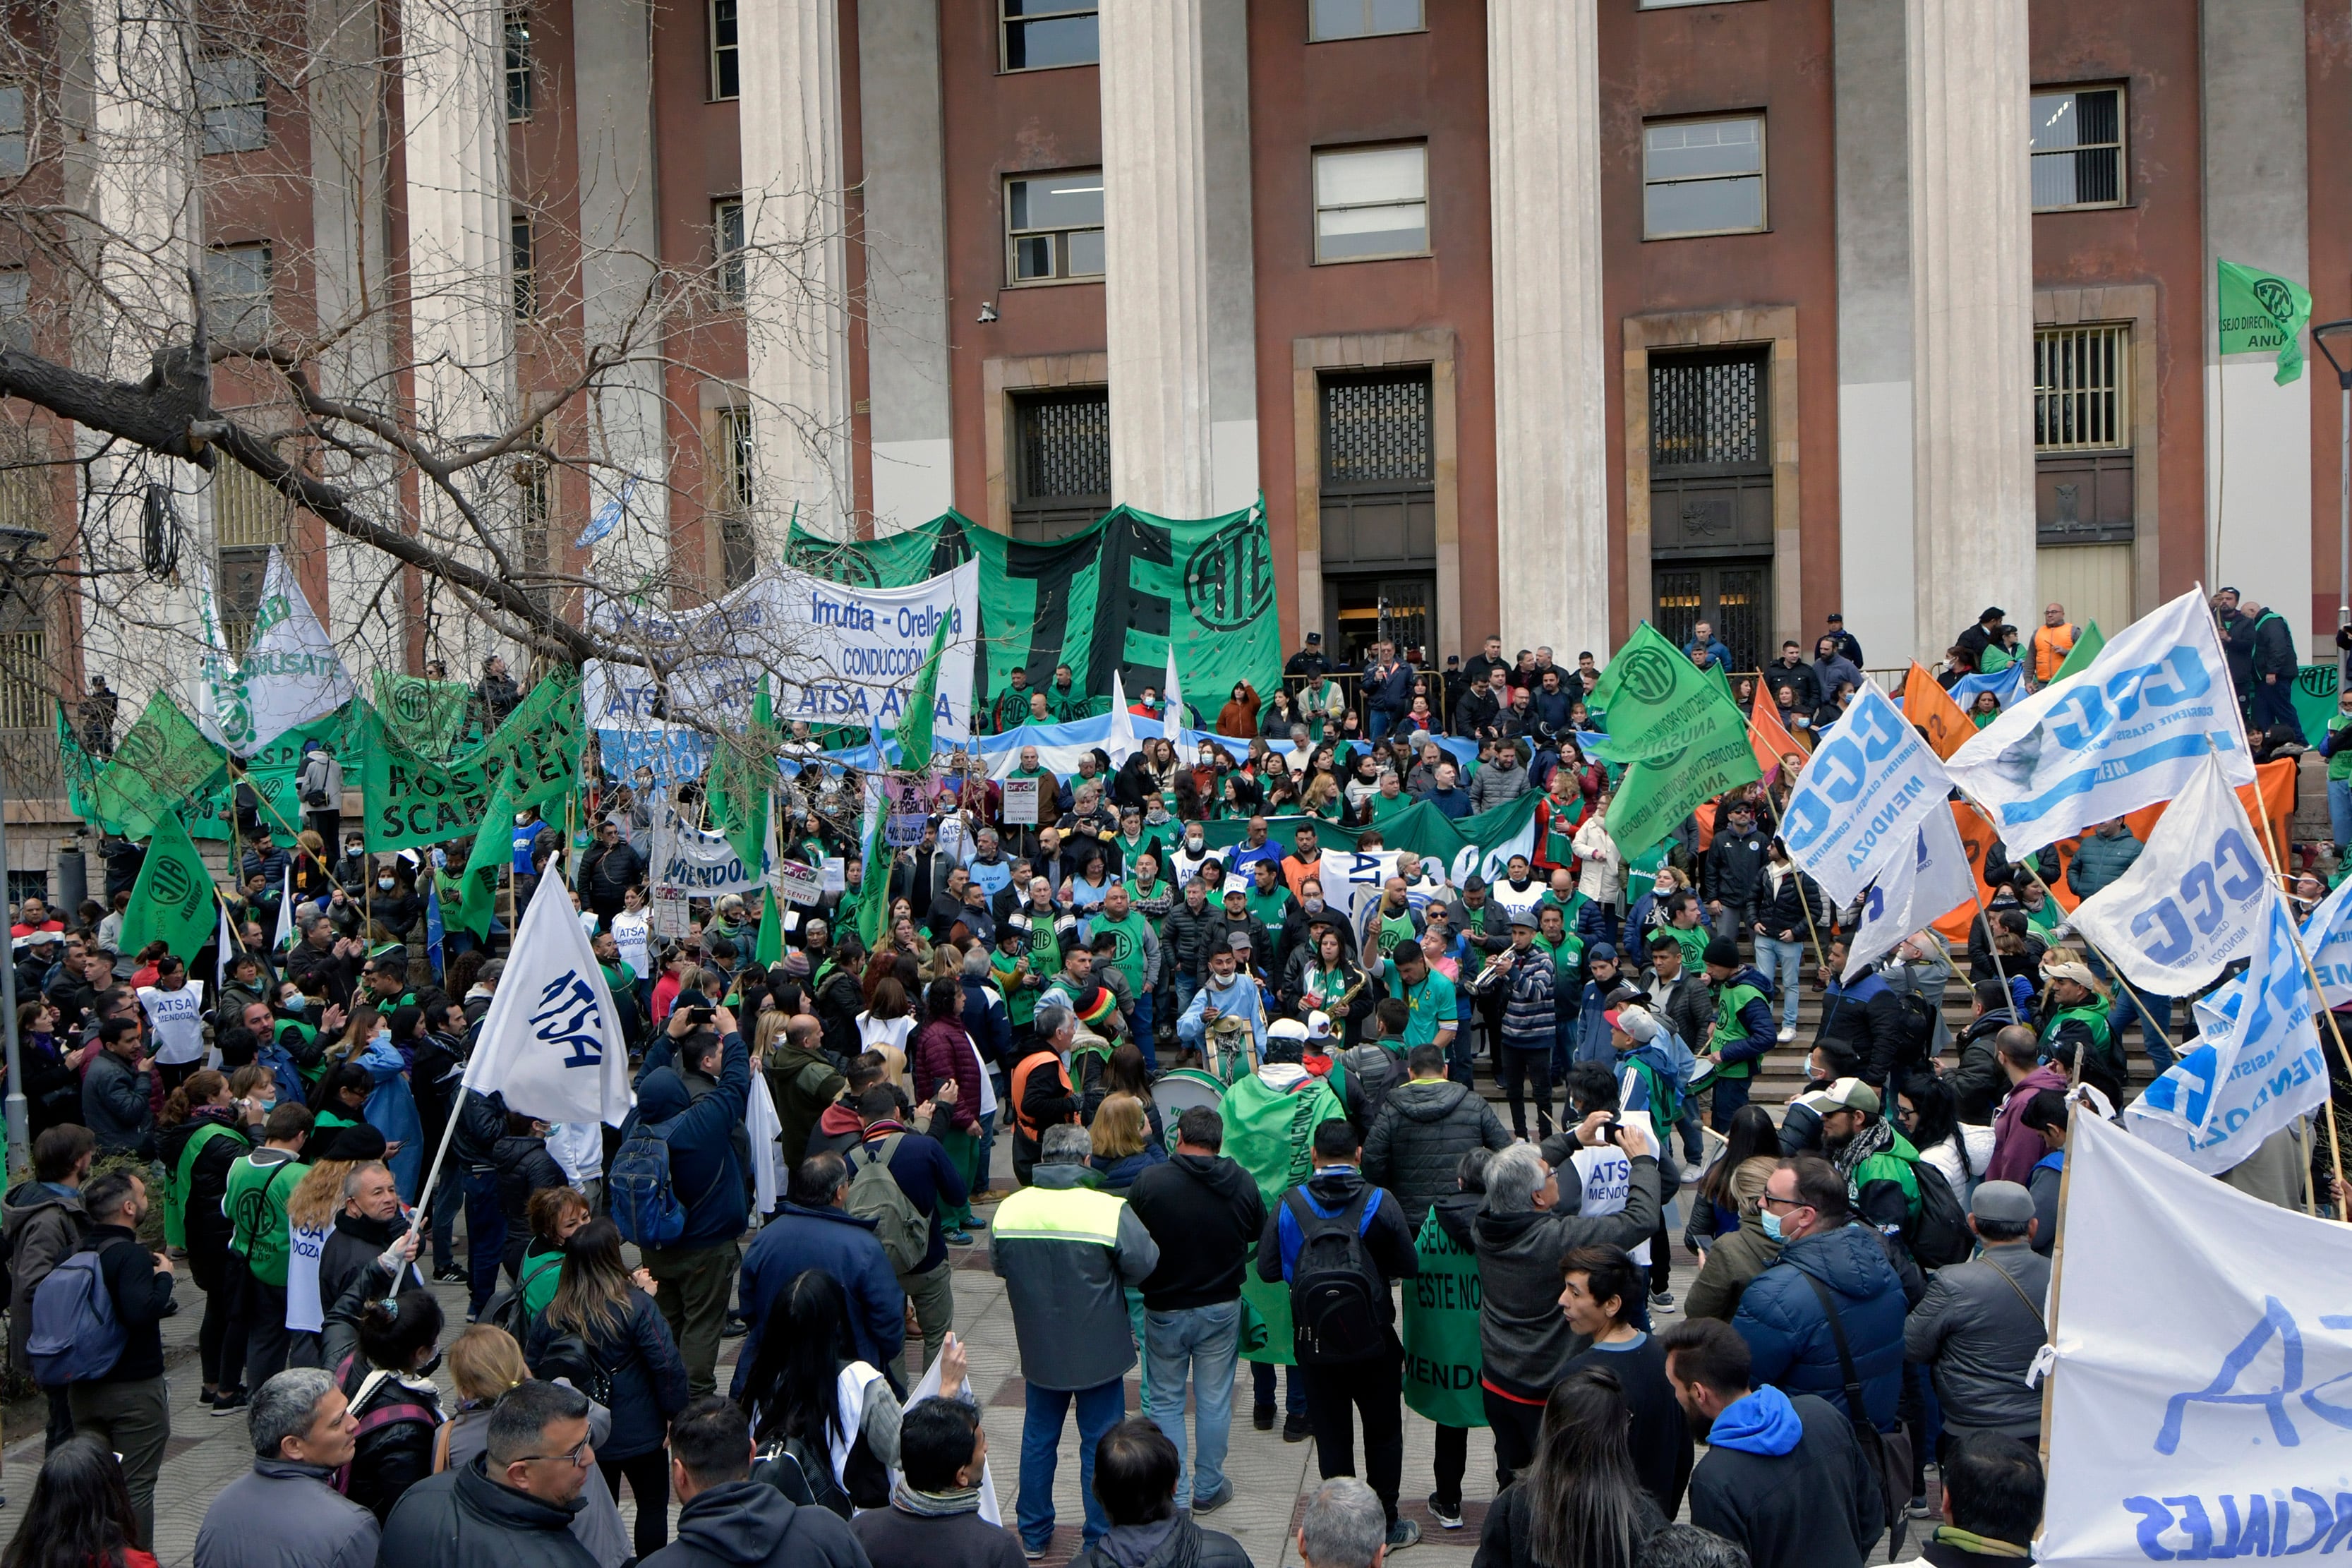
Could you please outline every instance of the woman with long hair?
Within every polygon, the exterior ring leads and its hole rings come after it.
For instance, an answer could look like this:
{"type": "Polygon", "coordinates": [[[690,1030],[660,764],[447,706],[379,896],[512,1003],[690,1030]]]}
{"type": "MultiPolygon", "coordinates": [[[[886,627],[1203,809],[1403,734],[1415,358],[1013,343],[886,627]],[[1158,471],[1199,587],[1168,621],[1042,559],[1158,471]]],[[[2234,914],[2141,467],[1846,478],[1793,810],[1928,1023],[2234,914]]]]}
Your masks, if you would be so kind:
{"type": "Polygon", "coordinates": [[[1325,1013],[1345,1043],[1353,1043],[1360,1032],[1355,1022],[1370,1011],[1365,972],[1348,958],[1345,942],[1336,929],[1327,926],[1315,933],[1315,940],[1296,949],[1286,966],[1279,994],[1285,1011],[1303,1021],[1317,1010],[1325,1013]]]}
{"type": "Polygon", "coordinates": [[[566,1243],[560,1281],[546,1310],[530,1326],[525,1344],[525,1356],[542,1378],[568,1372],[575,1384],[613,1412],[613,1431],[596,1455],[599,1469],[616,1498],[625,1477],[637,1503],[634,1542],[640,1558],[662,1548],[667,1542],[668,1471],[666,1438],[668,1423],[688,1402],[688,1375],[666,1321],[654,1303],[655,1281],[644,1268],[631,1273],[623,1258],[621,1232],[611,1219],[592,1219],[566,1243]],[[586,1366],[570,1364],[584,1357],[586,1366]]]}
{"type": "Polygon", "coordinates": [[[120,1463],[108,1447],[94,1436],[77,1436],[50,1449],[41,1466],[26,1512],[0,1558],[0,1568],[156,1568],[156,1558],[139,1544],[143,1533],[132,1508],[120,1463]]]}
{"type": "Polygon", "coordinates": [[[1726,1150],[1700,1178],[1698,1184],[1699,1202],[1694,1203],[1684,1237],[1685,1245],[1703,1258],[1714,1237],[1736,1231],[1740,1226],[1739,1207],[1729,1187],[1732,1175],[1743,1162],[1759,1156],[1780,1156],[1779,1129],[1763,1106],[1750,1104],[1735,1112],[1726,1131],[1726,1150]]]}
{"type": "Polygon", "coordinates": [[[68,1037],[60,1033],[61,1010],[43,997],[19,1003],[17,1019],[31,1136],[35,1138],[50,1127],[81,1121],[81,1087],[79,1068],[88,1048],[73,1048],[68,1037]]]}
{"type": "Polygon", "coordinates": [[[1247,681],[1236,681],[1227,702],[1220,710],[1214,728],[1216,733],[1232,738],[1251,739],[1257,736],[1261,700],[1253,687],[1247,681]]]}
{"type": "Polygon", "coordinates": [[[949,1246],[971,1246],[969,1194],[986,1175],[980,1166],[979,1120],[983,1101],[983,1071],[976,1047],[961,1017],[966,995],[960,977],[933,979],[924,992],[925,1022],[913,1037],[908,1057],[913,1095],[917,1102],[937,1100],[929,1130],[963,1184],[965,1201],[950,1205],[940,1193],[937,1218],[949,1246]],[[946,1086],[952,1086],[951,1095],[940,1095],[946,1086]]]}
{"type": "MultiPolygon", "coordinates": [[[[845,1295],[837,1279],[812,1268],[792,1279],[770,1310],[760,1349],[738,1394],[763,1460],[785,1460],[776,1479],[795,1502],[818,1501],[846,1518],[852,1508],[882,1507],[889,1500],[889,1471],[898,1467],[901,1405],[881,1370],[855,1358],[845,1295]]],[[[941,1396],[970,1398],[961,1341],[950,1333],[940,1357],[941,1396]]]]}
{"type": "Polygon", "coordinates": [[[1169,1158],[1164,1144],[1152,1138],[1142,1102],[1131,1093],[1118,1092],[1108,1094],[1097,1107],[1090,1130],[1092,1153],[1089,1165],[1100,1177],[1100,1190],[1124,1194],[1145,1170],[1169,1158]]]}
{"type": "Polygon", "coordinates": [[[858,1016],[857,1022],[861,1046],[865,1048],[886,1048],[903,1059],[916,1021],[911,1017],[908,992],[893,973],[877,982],[873,989],[867,1010],[858,1016]]]}
{"type": "Polygon", "coordinates": [[[244,1368],[241,1343],[231,1365],[223,1364],[232,1308],[230,1243],[233,1226],[222,1209],[230,1168],[255,1145],[226,1078],[211,1068],[200,1068],[184,1080],[166,1100],[161,1121],[160,1155],[164,1172],[165,1229],[167,1245],[184,1247],[194,1280],[205,1292],[205,1311],[199,1332],[201,1404],[236,1410],[246,1403],[238,1384],[244,1368]]]}
{"type": "Polygon", "coordinates": [[[1961,1203],[1966,1205],[1980,1182],[1993,1152],[1994,1132],[1992,1127],[1961,1123],[1952,1084],[1942,1075],[1924,1068],[1906,1076],[1898,1086],[1893,1119],[1899,1131],[1913,1143],[1921,1160],[1935,1166],[1961,1203]]]}
{"type": "Polygon", "coordinates": [[[1631,1441],[1632,1416],[1616,1374],[1603,1367],[1581,1367],[1571,1371],[1554,1386],[1547,1401],[1533,1463],[1491,1505],[1475,1557],[1479,1568],[1636,1568],[1644,1543],[1669,1522],[1636,1476],[1631,1441]]]}
{"type": "Polygon", "coordinates": [[[1084,919],[1086,913],[1102,903],[1111,884],[1107,858],[1099,849],[1087,849],[1077,875],[1069,885],[1072,897],[1072,906],[1084,919]]]}
{"type": "MultiPolygon", "coordinates": [[[[437,1340],[445,1322],[442,1309],[430,1290],[414,1288],[388,1299],[373,1294],[357,1310],[357,1350],[343,1365],[332,1367],[361,1434],[350,1468],[346,1495],[383,1521],[407,1489],[432,1473],[436,1433],[443,1420],[439,1394],[429,1374],[439,1360],[437,1340]]],[[[362,1284],[373,1285],[383,1279],[380,1269],[372,1265],[362,1284]]],[[[339,1302],[339,1313],[351,1306],[339,1302]]]]}

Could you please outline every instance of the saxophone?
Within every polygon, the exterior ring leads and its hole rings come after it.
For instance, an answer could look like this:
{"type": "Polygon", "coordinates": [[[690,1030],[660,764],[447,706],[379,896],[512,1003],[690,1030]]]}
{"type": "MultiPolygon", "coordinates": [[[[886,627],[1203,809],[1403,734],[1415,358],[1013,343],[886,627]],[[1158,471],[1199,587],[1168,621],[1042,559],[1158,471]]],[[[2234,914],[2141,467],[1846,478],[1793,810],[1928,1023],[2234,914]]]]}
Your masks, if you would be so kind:
{"type": "Polygon", "coordinates": [[[1340,1016],[1352,1001],[1370,983],[1369,971],[1360,971],[1356,980],[1336,997],[1327,998],[1320,1010],[1335,1019],[1340,1016]]]}

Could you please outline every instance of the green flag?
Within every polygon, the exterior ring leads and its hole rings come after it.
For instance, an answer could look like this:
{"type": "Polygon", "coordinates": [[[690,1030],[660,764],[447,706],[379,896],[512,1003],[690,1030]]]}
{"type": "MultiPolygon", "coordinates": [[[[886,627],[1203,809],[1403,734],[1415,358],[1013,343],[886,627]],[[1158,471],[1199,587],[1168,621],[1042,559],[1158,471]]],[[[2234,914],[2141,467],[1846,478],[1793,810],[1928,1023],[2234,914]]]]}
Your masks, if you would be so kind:
{"type": "Polygon", "coordinates": [[[123,952],[135,952],[151,942],[163,941],[173,955],[192,963],[199,950],[215,936],[218,928],[212,876],[176,814],[167,812],[155,824],[144,862],[125,912],[121,941],[123,952]]]}
{"type": "Polygon", "coordinates": [[[472,758],[490,773],[509,774],[510,795],[516,810],[563,797],[577,790],[579,763],[586,734],[582,713],[582,681],[578,670],[563,666],[539,682],[472,758]]]}
{"type": "Polygon", "coordinates": [[[862,872],[860,883],[852,901],[846,902],[847,916],[861,942],[869,952],[877,944],[889,905],[888,889],[890,863],[885,839],[886,811],[877,811],[862,848],[862,872]]]}
{"type": "Polygon", "coordinates": [[[1742,734],[1746,726],[1723,677],[1700,670],[1685,653],[1645,621],[1611,660],[1595,687],[1589,706],[1606,712],[1607,742],[1594,747],[1591,754],[1606,762],[1622,763],[1676,754],[1717,731],[1726,720],[1742,734]]]}
{"type": "Polygon", "coordinates": [[[2104,637],[2094,619],[2087,623],[2053,677],[2053,681],[2063,679],[2088,667],[2104,647],[2104,637]]]}
{"type": "Polygon", "coordinates": [[[928,768],[932,756],[937,688],[940,667],[950,629],[950,618],[941,616],[921,670],[909,694],[893,736],[901,754],[899,767],[919,773],[928,768]]]}
{"type": "Polygon", "coordinates": [[[1415,1244],[1420,1271],[1404,1288],[1401,1330],[1404,1348],[1403,1398],[1415,1412],[1440,1424],[1464,1427],[1487,1426],[1480,1384],[1483,1360],[1479,1332],[1481,1291],[1475,1255],[1444,1230],[1433,1207],[1426,1215],[1415,1244]]]}
{"type": "Polygon", "coordinates": [[[723,835],[744,867],[766,870],[763,853],[776,763],[764,746],[772,743],[772,733],[755,727],[739,736],[719,736],[706,779],[711,829],[723,835]]]}
{"type": "Polygon", "coordinates": [[[762,910],[755,944],[755,960],[764,971],[782,962],[783,947],[780,911],[782,901],[774,887],[769,886],[762,890],[762,910]]]}
{"type": "MultiPolygon", "coordinates": [[[[1608,833],[1624,853],[1635,855],[1660,842],[1701,803],[1761,776],[1742,714],[1717,683],[1701,676],[1705,700],[1663,713],[1649,706],[1641,710],[1650,728],[1635,730],[1631,742],[1639,752],[1628,765],[1611,801],[1605,820],[1608,833]],[[1661,749],[1655,737],[1671,735],[1675,744],[1661,749]]],[[[1624,660],[1622,653],[1610,665],[1612,671],[1624,660]]],[[[1612,737],[1620,713],[1612,710],[1612,737]]]]}
{"type": "Polygon", "coordinates": [[[446,763],[417,757],[402,745],[370,703],[357,701],[351,735],[361,759],[364,843],[369,851],[382,851],[433,844],[461,837],[485,820],[497,781],[479,761],[479,753],[446,763]]]}
{"type": "Polygon", "coordinates": [[[459,877],[454,896],[443,899],[446,922],[450,929],[463,930],[486,939],[494,915],[499,869],[508,863],[513,848],[509,822],[517,809],[502,782],[491,794],[484,816],[475,832],[471,852],[459,877]]]}
{"type": "Polygon", "coordinates": [[[2300,377],[2305,361],[2300,341],[2311,315],[2312,299],[2305,288],[2284,277],[2217,258],[2217,293],[2219,310],[2219,353],[2224,356],[2238,353],[2275,352],[2276,359],[2275,384],[2285,384],[2300,377]]]}
{"type": "Polygon", "coordinates": [[[467,684],[379,671],[373,675],[373,704],[389,731],[411,752],[423,758],[446,757],[460,739],[466,725],[471,691],[467,684]]]}
{"type": "MultiPolygon", "coordinates": [[[[1281,1204],[1284,1193],[1312,1175],[1310,1152],[1314,1130],[1326,1121],[1345,1117],[1339,1100],[1325,1080],[1311,1078],[1293,1090],[1276,1089],[1255,1073],[1247,1071],[1224,1090],[1218,1108],[1224,1130],[1223,1152],[1241,1165],[1256,1185],[1269,1213],[1281,1204]]],[[[1294,1330],[1286,1285],[1258,1280],[1255,1269],[1247,1269],[1243,1287],[1243,1297],[1265,1324],[1268,1337],[1261,1349],[1244,1352],[1248,1360],[1274,1364],[1293,1364],[1295,1358],[1294,1330]]]]}
{"type": "Polygon", "coordinates": [[[92,782],[89,802],[100,820],[116,825],[133,838],[155,835],[163,816],[177,816],[184,805],[215,789],[225,770],[225,753],[204,736],[164,691],[159,689],[117,745],[112,758],[92,782]]]}

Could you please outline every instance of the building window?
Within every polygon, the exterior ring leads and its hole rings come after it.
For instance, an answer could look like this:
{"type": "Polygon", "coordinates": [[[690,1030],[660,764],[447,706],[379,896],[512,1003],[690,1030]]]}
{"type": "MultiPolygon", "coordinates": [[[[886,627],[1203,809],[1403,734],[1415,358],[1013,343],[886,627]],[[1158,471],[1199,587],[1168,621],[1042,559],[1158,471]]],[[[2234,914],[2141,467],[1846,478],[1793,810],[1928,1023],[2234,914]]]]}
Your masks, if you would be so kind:
{"type": "Polygon", "coordinates": [[[0,84],[0,176],[23,175],[27,166],[28,148],[26,89],[16,84],[0,84]]]}
{"type": "Polygon", "coordinates": [[[2031,137],[2032,206],[2036,211],[2119,205],[2124,201],[2122,89],[2110,88],[2034,94],[2031,100],[2031,137]]]}
{"type": "Polygon", "coordinates": [[[1316,153],[1314,156],[1317,262],[1332,262],[1426,254],[1430,247],[1425,144],[1417,144],[1316,153]]]}
{"type": "Polygon", "coordinates": [[[215,466],[211,483],[211,500],[218,554],[218,607],[228,654],[241,659],[252,639],[271,549],[287,542],[287,501],[276,489],[240,465],[225,461],[215,466]]]}
{"type": "Polygon", "coordinates": [[[543,458],[534,453],[514,464],[517,512],[517,567],[524,581],[521,586],[543,613],[553,614],[556,585],[550,580],[554,568],[551,523],[554,509],[554,480],[551,464],[543,458]]]}
{"type": "Polygon", "coordinates": [[[536,317],[539,307],[536,276],[536,251],[533,221],[528,214],[517,213],[510,216],[512,307],[518,320],[529,320],[536,317]]]}
{"type": "Polygon", "coordinates": [[[1333,378],[1324,382],[1324,433],[1323,479],[1326,489],[1426,485],[1433,481],[1431,374],[1425,367],[1402,375],[1333,378]]]}
{"type": "Polygon", "coordinates": [[[22,267],[0,268],[0,348],[19,353],[32,353],[34,342],[29,270],[22,267]]]}
{"type": "Polygon", "coordinates": [[[709,30],[711,58],[711,97],[717,100],[731,100],[739,98],[740,86],[738,21],[738,0],[710,0],[709,30]]]}
{"type": "Polygon", "coordinates": [[[1039,541],[1057,540],[1091,525],[1111,508],[1108,389],[1095,387],[1024,395],[1015,398],[1013,425],[1015,485],[1010,514],[1010,529],[1014,538],[1039,541]]]}
{"type": "Polygon", "coordinates": [[[203,57],[195,64],[195,89],[202,121],[204,153],[212,154],[259,150],[268,144],[265,86],[260,62],[245,55],[224,54],[203,57]]]}
{"type": "Polygon", "coordinates": [[[236,344],[256,344],[265,340],[271,331],[271,250],[267,244],[254,243],[215,247],[205,252],[204,267],[208,324],[213,340],[236,344]]]}
{"type": "Polygon", "coordinates": [[[1093,0],[1000,0],[1000,11],[1003,69],[1007,72],[1097,63],[1099,59],[1097,7],[1093,0]]]}
{"type": "MultiPolygon", "coordinates": [[[[0,632],[0,731],[39,731],[51,730],[54,710],[43,679],[47,667],[44,632],[13,626],[0,632]]],[[[12,871],[10,897],[21,897],[16,891],[12,871]]]]}
{"type": "Polygon", "coordinates": [[[1099,169],[1049,175],[1027,175],[1007,179],[1005,202],[1009,282],[1045,282],[1099,278],[1105,270],[1103,178],[1099,169]]]}
{"type": "Polygon", "coordinates": [[[1309,21],[1309,42],[1327,41],[1423,30],[1423,0],[1311,0],[1309,21]]]}
{"type": "Polygon", "coordinates": [[[740,197],[726,197],[713,203],[713,239],[716,289],[722,299],[731,302],[741,302],[747,295],[747,274],[745,212],[740,197]]]}
{"type": "Polygon", "coordinates": [[[504,15],[504,68],[507,116],[509,122],[528,121],[533,113],[535,95],[535,75],[530,13],[525,7],[508,8],[504,15]]]}
{"type": "Polygon", "coordinates": [[[1763,364],[1759,359],[1654,355],[1651,366],[1651,459],[1653,469],[1738,467],[1766,461],[1763,364]]]}
{"type": "Polygon", "coordinates": [[[2118,324],[2037,329],[2034,341],[2036,450],[2041,453],[2123,449],[2130,445],[2128,395],[2129,369],[2129,327],[2118,324]]]}
{"type": "Polygon", "coordinates": [[[729,589],[749,583],[759,564],[751,513],[754,498],[754,457],[752,411],[739,407],[719,410],[713,430],[715,449],[712,493],[719,523],[722,584],[729,589]]]}
{"type": "Polygon", "coordinates": [[[1654,123],[1644,126],[1644,237],[1650,239],[1755,231],[1765,227],[1764,121],[1759,115],[1654,123]]]}

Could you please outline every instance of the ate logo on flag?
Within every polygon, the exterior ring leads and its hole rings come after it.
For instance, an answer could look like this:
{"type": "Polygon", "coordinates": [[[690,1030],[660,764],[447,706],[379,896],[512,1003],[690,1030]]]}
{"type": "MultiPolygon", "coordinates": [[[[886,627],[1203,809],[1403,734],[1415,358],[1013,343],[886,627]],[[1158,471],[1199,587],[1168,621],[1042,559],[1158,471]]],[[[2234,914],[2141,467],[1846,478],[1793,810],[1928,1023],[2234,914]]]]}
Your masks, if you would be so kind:
{"type": "Polygon", "coordinates": [[[561,1064],[567,1068],[599,1066],[603,1058],[603,1046],[597,1031],[604,1020],[594,991],[577,971],[568,970],[543,988],[538,1008],[529,1016],[538,1040],[568,1048],[571,1054],[561,1064]]]}

